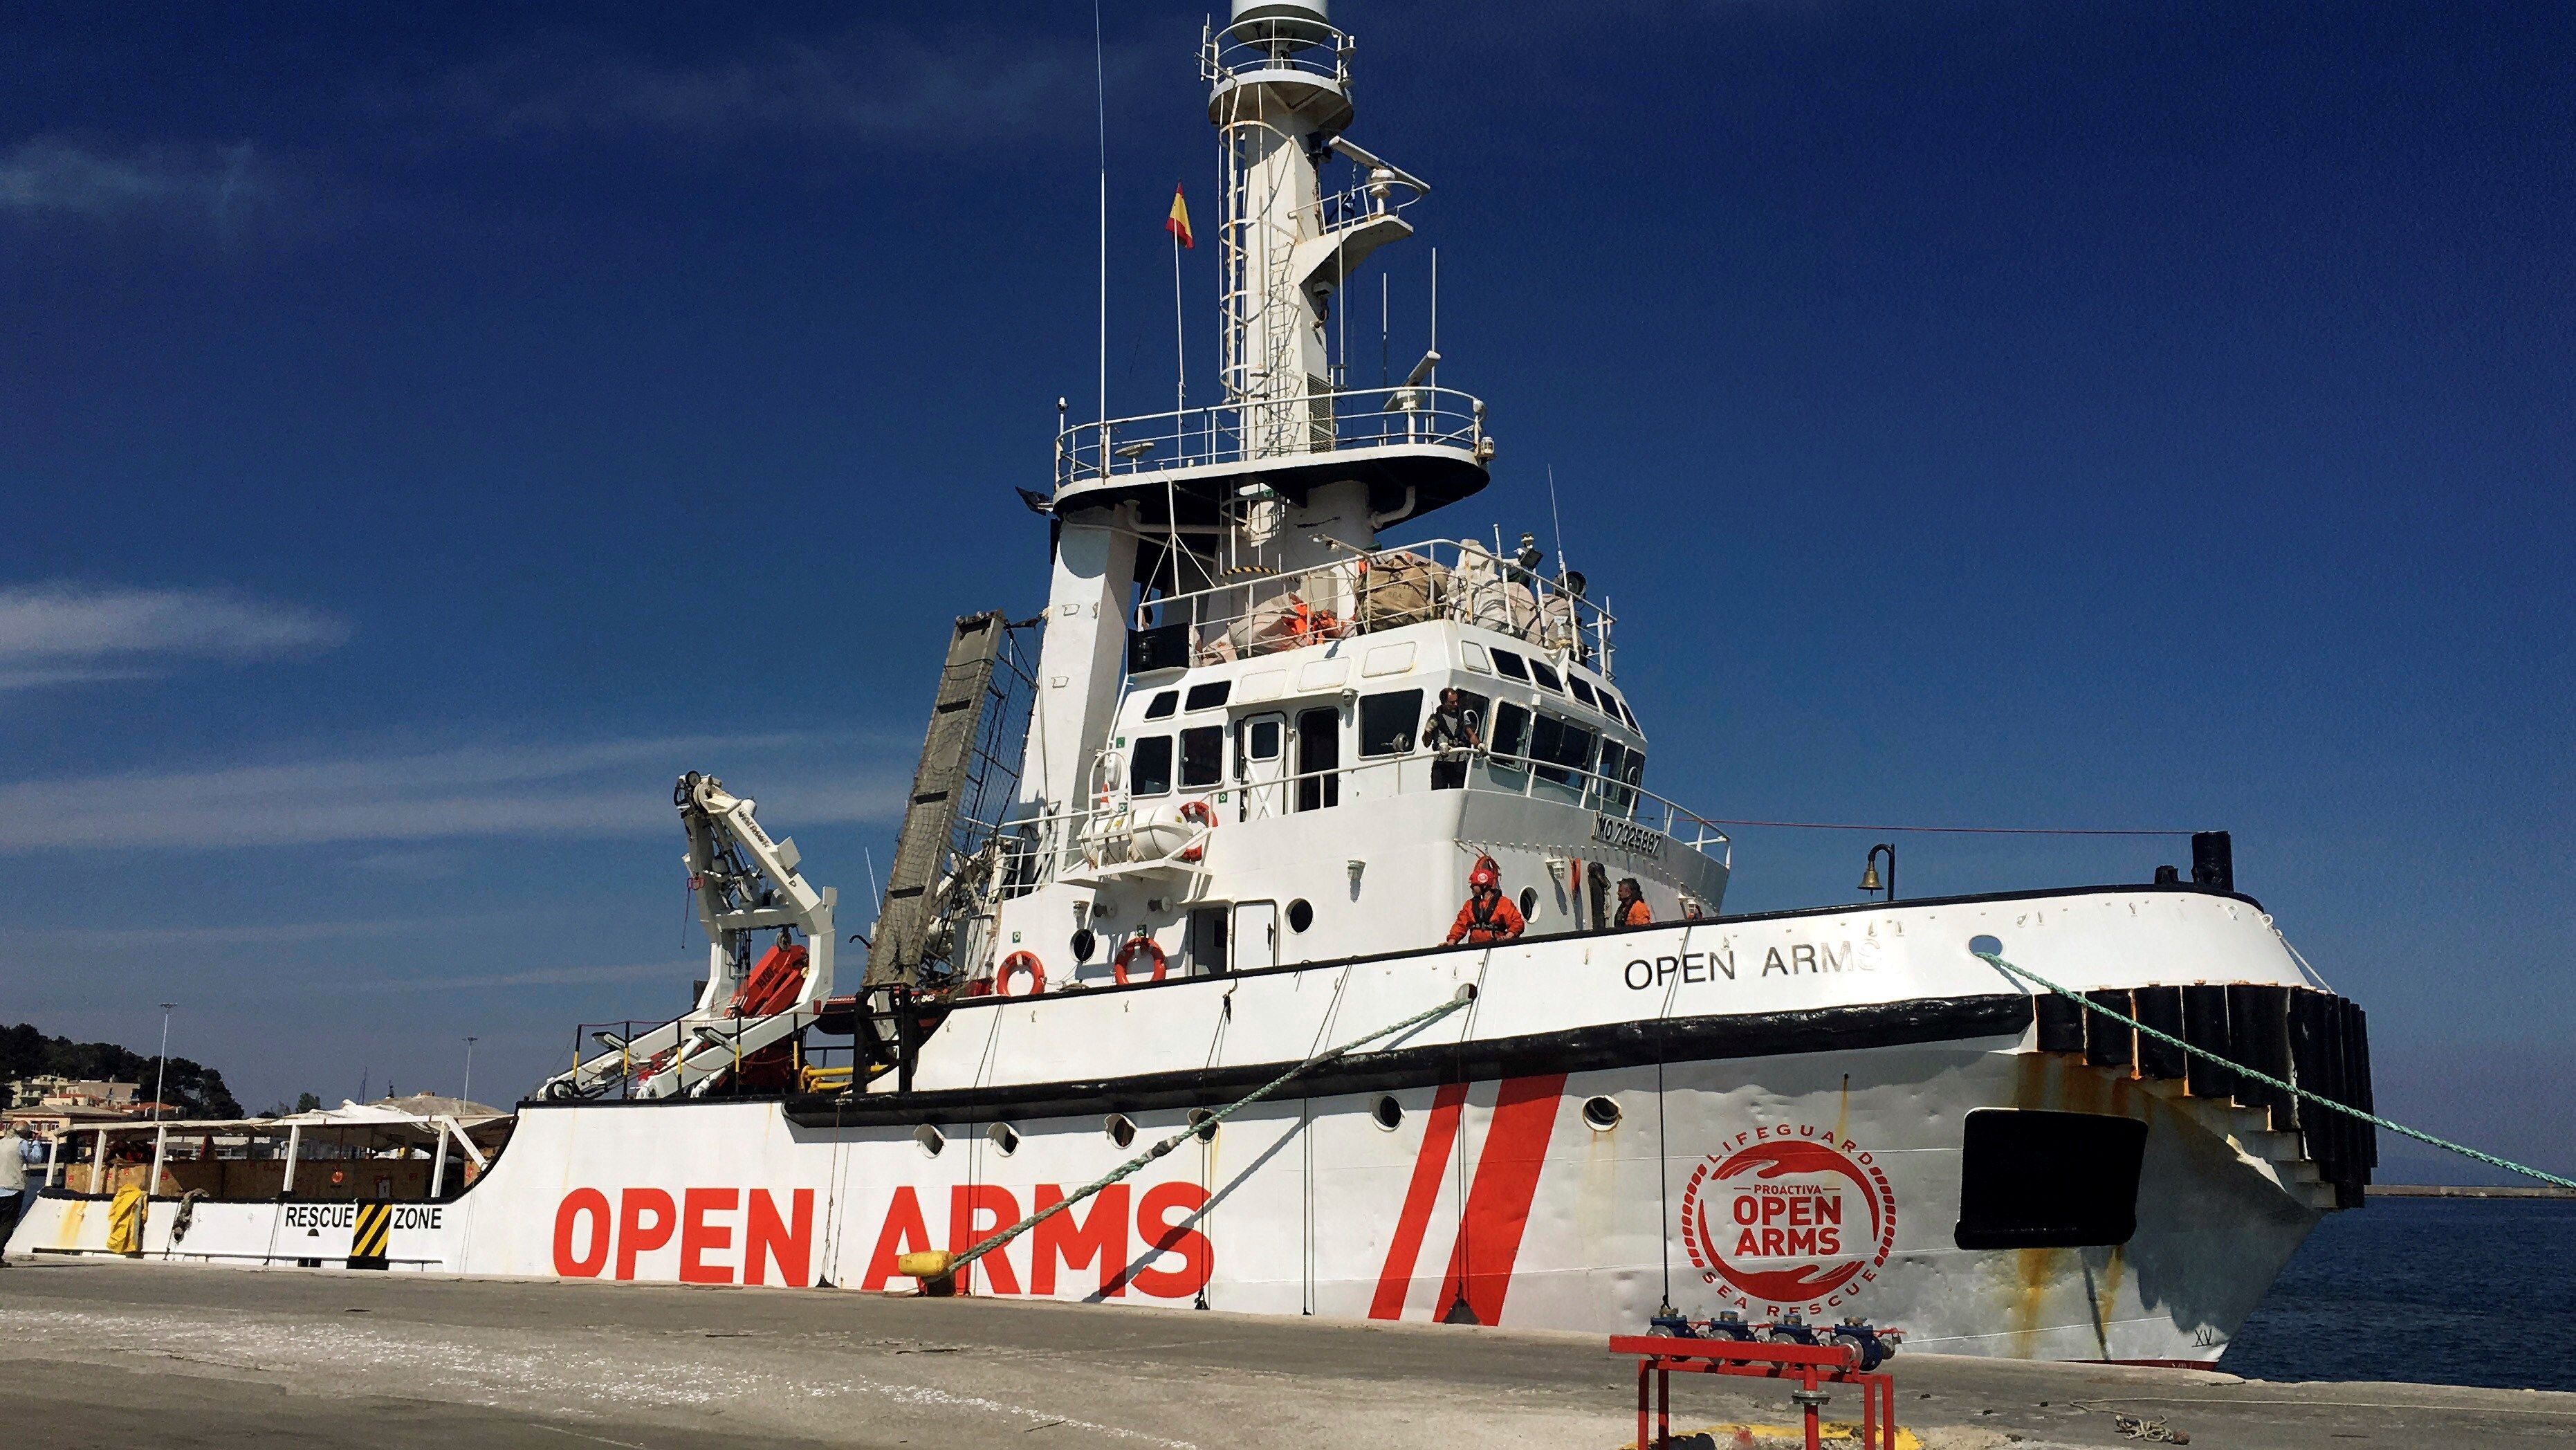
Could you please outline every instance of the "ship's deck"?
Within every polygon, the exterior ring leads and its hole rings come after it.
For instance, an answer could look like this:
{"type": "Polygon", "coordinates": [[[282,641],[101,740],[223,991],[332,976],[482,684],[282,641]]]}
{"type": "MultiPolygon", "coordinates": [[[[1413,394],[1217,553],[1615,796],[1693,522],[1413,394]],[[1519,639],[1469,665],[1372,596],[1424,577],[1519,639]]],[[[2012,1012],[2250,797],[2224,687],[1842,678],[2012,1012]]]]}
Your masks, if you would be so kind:
{"type": "MultiPolygon", "coordinates": [[[[450,1280],[334,1271],[250,1274],[170,1265],[13,1264],[0,1307],[0,1417],[12,1446],[341,1446],[671,1450],[706,1444],[1182,1447],[1489,1446],[1609,1450],[1633,1439],[1633,1368],[1592,1336],[1401,1324],[1376,1325],[992,1299],[922,1300],[845,1292],[450,1280]]],[[[2112,1411],[2162,1417],[2203,1445],[2443,1444],[2458,1450],[2562,1444],[2576,1434],[2576,1394],[2369,1383],[2271,1384],[2200,1372],[1902,1355],[1894,1362],[1900,1424],[1929,1447],[2121,1446],[2112,1411]]],[[[1738,1393],[1686,1374],[1674,1381],[1674,1429],[1792,1422],[1784,1393],[1738,1393]]],[[[1827,1413],[1857,1409],[1847,1393],[1827,1413]]]]}

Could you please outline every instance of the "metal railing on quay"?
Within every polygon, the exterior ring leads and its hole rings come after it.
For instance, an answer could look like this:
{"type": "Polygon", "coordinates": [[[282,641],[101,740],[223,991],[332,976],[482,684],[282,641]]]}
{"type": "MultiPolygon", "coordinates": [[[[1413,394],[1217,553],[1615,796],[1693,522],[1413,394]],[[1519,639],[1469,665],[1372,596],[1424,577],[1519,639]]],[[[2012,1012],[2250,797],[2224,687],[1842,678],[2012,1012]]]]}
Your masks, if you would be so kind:
{"type": "Polygon", "coordinates": [[[1470,394],[1423,384],[1237,400],[1195,408],[1068,425],[1060,430],[1056,447],[1056,483],[1060,487],[1087,480],[1268,459],[1291,463],[1300,457],[1399,446],[1441,446],[1477,454],[1484,440],[1485,405],[1470,394]]]}

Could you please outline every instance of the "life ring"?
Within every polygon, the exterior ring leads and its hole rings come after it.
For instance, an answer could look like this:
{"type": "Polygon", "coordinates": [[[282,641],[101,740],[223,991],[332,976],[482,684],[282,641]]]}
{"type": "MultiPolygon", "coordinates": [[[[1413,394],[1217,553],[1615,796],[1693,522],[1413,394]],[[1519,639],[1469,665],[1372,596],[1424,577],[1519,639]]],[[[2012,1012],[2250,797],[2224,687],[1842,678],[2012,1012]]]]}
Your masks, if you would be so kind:
{"type": "Polygon", "coordinates": [[[1141,953],[1150,955],[1151,973],[1149,980],[1159,982],[1166,979],[1167,956],[1151,936],[1141,935],[1132,938],[1122,945],[1113,959],[1113,973],[1116,983],[1123,986],[1130,983],[1129,966],[1131,960],[1141,953]]]}
{"type": "Polygon", "coordinates": [[[1202,859],[1206,843],[1206,834],[1213,831],[1218,823],[1218,815],[1205,799],[1193,799],[1182,803],[1176,814],[1179,821],[1199,823],[1205,828],[1179,856],[1181,861],[1195,863],[1202,859]]]}
{"type": "Polygon", "coordinates": [[[1040,960],[1031,952],[1019,951],[1011,954],[1004,959],[994,977],[994,991],[1001,996],[1032,996],[1044,993],[1046,986],[1046,973],[1040,960]],[[1015,993],[1010,990],[1010,983],[1014,975],[1025,972],[1030,979],[1031,985],[1027,993],[1015,993]]]}

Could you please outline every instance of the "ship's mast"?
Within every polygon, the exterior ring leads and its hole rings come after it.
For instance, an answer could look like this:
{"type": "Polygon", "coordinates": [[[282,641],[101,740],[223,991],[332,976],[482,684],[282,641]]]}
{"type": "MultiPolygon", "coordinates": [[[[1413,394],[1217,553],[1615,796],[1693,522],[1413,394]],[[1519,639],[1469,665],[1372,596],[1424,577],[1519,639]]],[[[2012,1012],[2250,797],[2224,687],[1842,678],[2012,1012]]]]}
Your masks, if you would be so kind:
{"type": "MultiPolygon", "coordinates": [[[[1054,567],[1018,809],[1061,824],[1114,789],[1093,776],[1125,673],[1162,657],[1147,638],[1168,632],[1183,662],[1223,631],[1200,600],[1161,618],[1155,602],[1220,589],[1298,589],[1308,572],[1347,562],[1350,550],[1374,547],[1377,530],[1483,488],[1492,451],[1481,401],[1427,386],[1430,357],[1399,387],[1340,392],[1325,338],[1332,299],[1364,257],[1413,231],[1397,213],[1429,187],[1349,141],[1351,39],[1330,24],[1324,0],[1234,0],[1227,25],[1204,34],[1201,59],[1210,119],[1221,137],[1221,402],[1210,408],[1087,422],[1059,419],[1055,493],[1041,505],[1055,523],[1054,567]],[[1322,169],[1337,156],[1361,170],[1357,185],[1326,195],[1322,169]]],[[[1345,611],[1347,601],[1317,599],[1315,606],[1345,611]]]]}
{"type": "Polygon", "coordinates": [[[1422,184],[1339,139],[1355,115],[1349,89],[1353,41],[1329,23],[1326,0],[1234,0],[1229,26],[1208,34],[1202,69],[1211,86],[1209,116],[1220,132],[1223,179],[1220,200],[1221,369],[1225,401],[1241,410],[1245,458],[1309,453],[1332,448],[1334,375],[1325,331],[1331,296],[1363,255],[1411,232],[1388,202],[1398,186],[1419,193],[1422,184]],[[1336,151],[1370,170],[1368,185],[1342,197],[1322,194],[1321,169],[1336,151]]]}

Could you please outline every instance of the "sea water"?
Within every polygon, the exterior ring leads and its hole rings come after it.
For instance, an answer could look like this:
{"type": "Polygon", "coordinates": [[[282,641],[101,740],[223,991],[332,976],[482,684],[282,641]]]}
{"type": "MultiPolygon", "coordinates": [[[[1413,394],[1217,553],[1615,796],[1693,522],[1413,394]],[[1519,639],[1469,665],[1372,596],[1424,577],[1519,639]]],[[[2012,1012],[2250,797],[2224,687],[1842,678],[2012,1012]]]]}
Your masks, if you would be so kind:
{"type": "Polygon", "coordinates": [[[2268,1380],[2389,1380],[2576,1391],[2576,1344],[2566,1331],[2576,1320],[2576,1200],[2379,1198],[2354,1211],[2327,1214],[2259,1305],[2217,1367],[2227,1372],[2268,1380]]]}

